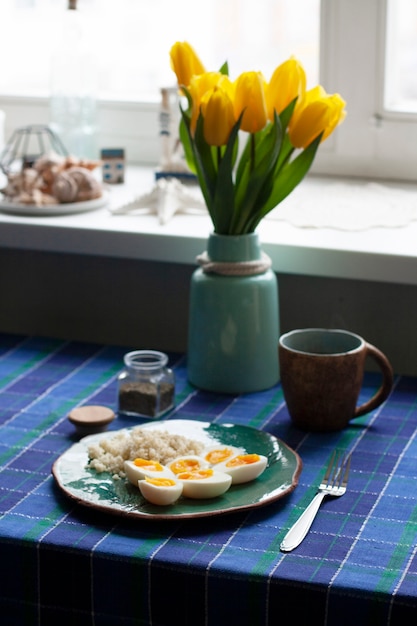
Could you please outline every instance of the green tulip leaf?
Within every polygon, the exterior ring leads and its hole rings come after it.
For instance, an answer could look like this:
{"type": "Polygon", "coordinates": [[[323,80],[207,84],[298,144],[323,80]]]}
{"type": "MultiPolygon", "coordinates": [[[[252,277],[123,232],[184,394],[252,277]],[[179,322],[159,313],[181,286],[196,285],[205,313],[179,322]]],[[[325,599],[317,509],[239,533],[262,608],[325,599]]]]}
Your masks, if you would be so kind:
{"type": "Polygon", "coordinates": [[[191,124],[189,116],[181,109],[182,117],[188,138],[192,147],[194,164],[200,187],[208,209],[210,213],[216,177],[216,173],[213,165],[211,161],[210,147],[205,142],[200,140],[204,154],[204,156],[201,155],[199,148],[198,133],[199,135],[199,126],[198,122],[194,139],[192,136],[190,124],[191,124]]]}
{"type": "Polygon", "coordinates": [[[243,229],[245,223],[247,224],[251,216],[259,213],[270,194],[273,188],[275,167],[280,151],[282,140],[281,124],[277,115],[275,115],[274,123],[268,126],[266,132],[262,132],[256,135],[252,135],[251,139],[253,143],[251,156],[252,166],[251,170],[246,169],[240,180],[240,185],[237,187],[235,217],[234,224],[238,229],[243,229]]]}
{"type": "Polygon", "coordinates": [[[284,166],[288,163],[294,151],[294,147],[291,143],[287,132],[283,137],[283,139],[280,153],[276,163],[275,170],[275,177],[278,177],[280,172],[284,166]]]}
{"type": "Polygon", "coordinates": [[[216,232],[225,234],[229,232],[231,217],[233,215],[235,206],[235,190],[233,178],[233,163],[236,156],[238,145],[238,136],[241,120],[241,116],[232,129],[229,139],[219,164],[216,188],[213,203],[213,213],[216,217],[215,228],[216,232]]]}
{"type": "Polygon", "coordinates": [[[269,212],[285,199],[303,179],[312,165],[314,159],[321,140],[321,134],[315,140],[292,161],[286,164],[282,169],[278,177],[275,178],[273,188],[268,200],[260,213],[257,223],[269,212]]]}
{"type": "Polygon", "coordinates": [[[298,97],[295,97],[290,103],[279,115],[280,120],[283,133],[285,133],[291,118],[293,114],[294,110],[298,97]]]}
{"type": "Polygon", "coordinates": [[[219,73],[220,73],[224,75],[229,76],[229,68],[227,60],[226,63],[225,61],[221,67],[220,66],[219,73]]]}
{"type": "Polygon", "coordinates": [[[183,147],[184,151],[184,155],[187,165],[192,173],[196,174],[196,168],[193,147],[192,142],[190,136],[183,119],[181,119],[179,125],[179,137],[183,147]]]}
{"type": "Polygon", "coordinates": [[[243,152],[240,158],[236,172],[236,196],[237,206],[241,206],[246,195],[249,182],[253,173],[254,162],[253,161],[253,151],[255,150],[258,159],[258,146],[262,144],[262,138],[269,130],[269,126],[255,135],[249,135],[243,152]],[[254,141],[256,145],[254,146],[254,141]]]}
{"type": "Polygon", "coordinates": [[[192,97],[187,87],[183,86],[182,86],[181,90],[186,97],[188,106],[188,110],[184,111],[180,103],[180,106],[181,112],[185,113],[189,118],[190,120],[191,116],[191,113],[193,105],[193,102],[192,97]]]}
{"type": "Polygon", "coordinates": [[[204,121],[202,115],[199,115],[196,126],[194,141],[199,156],[199,160],[202,168],[209,183],[210,188],[213,192],[215,187],[217,178],[217,166],[213,154],[212,147],[205,141],[204,134],[204,121]]]}

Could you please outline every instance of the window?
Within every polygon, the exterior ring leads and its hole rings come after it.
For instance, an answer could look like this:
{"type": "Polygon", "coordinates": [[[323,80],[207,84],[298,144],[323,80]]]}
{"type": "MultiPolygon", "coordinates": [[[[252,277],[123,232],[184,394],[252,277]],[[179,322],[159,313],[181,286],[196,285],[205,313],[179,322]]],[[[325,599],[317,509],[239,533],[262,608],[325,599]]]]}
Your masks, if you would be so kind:
{"type": "MultiPolygon", "coordinates": [[[[321,50],[320,81],[332,91],[340,92],[346,98],[348,115],[342,126],[323,145],[313,167],[316,172],[355,176],[378,177],[389,179],[416,180],[417,164],[417,118],[408,112],[402,113],[386,108],[384,100],[385,73],[389,68],[387,57],[391,50],[387,45],[387,34],[394,14],[388,10],[398,4],[396,0],[321,0],[321,50]]],[[[395,63],[393,71],[398,71],[395,63]]]]}
{"type": "MultiPolygon", "coordinates": [[[[247,68],[262,69],[267,76],[280,61],[294,53],[306,66],[310,86],[319,80],[329,92],[340,92],[346,100],[348,115],[344,123],[321,147],[313,167],[316,173],[415,180],[417,171],[417,118],[415,70],[417,66],[416,38],[412,26],[417,23],[415,0],[259,0],[210,0],[195,7],[195,0],[91,0],[77,0],[90,22],[90,35],[100,62],[100,146],[105,147],[124,147],[129,161],[155,163],[159,157],[158,134],[159,87],[172,82],[168,59],[169,48],[175,40],[187,39],[194,44],[207,67],[214,68],[228,59],[232,74],[247,68]]],[[[48,58],[59,33],[59,25],[67,0],[2,0],[0,4],[0,22],[3,26],[0,48],[1,58],[14,58],[13,64],[4,64],[0,76],[0,108],[6,111],[6,138],[16,126],[31,123],[46,123],[48,119],[48,58]],[[27,73],[20,79],[18,65],[27,73]]]]}
{"type": "MultiPolygon", "coordinates": [[[[198,11],[194,0],[94,0],[77,0],[78,12],[85,23],[90,48],[94,50],[99,77],[99,94],[102,99],[138,102],[159,97],[158,88],[173,84],[174,76],[169,66],[169,49],[176,40],[188,40],[196,47],[207,68],[219,68],[227,58],[232,71],[236,74],[246,69],[262,69],[268,77],[279,62],[292,54],[301,57],[311,81],[318,82],[319,14],[320,0],[258,0],[256,13],[253,9],[253,0],[214,0],[199,4],[198,11]]],[[[41,96],[48,96],[50,67],[74,12],[67,10],[68,0],[2,0],[0,4],[0,23],[7,24],[0,39],[0,54],[3,59],[13,51],[13,63],[2,68],[1,93],[41,96]]]]}
{"type": "Polygon", "coordinates": [[[384,105],[385,109],[405,113],[409,112],[417,113],[417,80],[416,76],[417,66],[417,3],[413,0],[388,0],[387,7],[386,52],[385,56],[386,64],[385,78],[384,105]]]}
{"type": "MultiPolygon", "coordinates": [[[[161,87],[174,84],[174,75],[169,66],[169,49],[176,40],[188,40],[193,43],[208,68],[218,68],[227,59],[234,74],[250,67],[262,69],[267,77],[279,62],[294,53],[301,58],[312,82],[318,78],[319,18],[319,0],[259,0],[254,13],[252,0],[211,0],[196,7],[195,0],[93,0],[78,0],[78,6],[88,27],[88,42],[96,54],[98,73],[100,147],[124,147],[128,161],[154,163],[159,159],[158,129],[158,113],[161,87]]],[[[49,85],[50,65],[56,57],[54,51],[62,40],[63,19],[68,21],[67,0],[0,0],[0,23],[7,24],[0,38],[0,56],[7,59],[13,53],[13,64],[3,66],[0,76],[0,107],[6,111],[6,138],[18,126],[49,121],[49,85]]],[[[79,47],[74,45],[74,56],[79,47]]]]}

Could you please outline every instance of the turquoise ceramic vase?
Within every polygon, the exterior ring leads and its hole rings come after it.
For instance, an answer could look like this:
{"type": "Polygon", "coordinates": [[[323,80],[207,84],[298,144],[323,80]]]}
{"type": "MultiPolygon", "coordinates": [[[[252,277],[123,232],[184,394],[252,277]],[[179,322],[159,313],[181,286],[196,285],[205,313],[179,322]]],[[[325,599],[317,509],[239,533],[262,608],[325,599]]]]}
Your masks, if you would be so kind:
{"type": "Polygon", "coordinates": [[[207,252],[199,258],[201,267],[195,270],[191,279],[187,363],[188,380],[196,387],[216,392],[241,393],[260,391],[271,387],[279,381],[278,349],[279,331],[278,285],[276,276],[270,266],[270,260],[262,252],[257,233],[236,236],[230,235],[220,235],[212,233],[208,241],[207,252]]]}

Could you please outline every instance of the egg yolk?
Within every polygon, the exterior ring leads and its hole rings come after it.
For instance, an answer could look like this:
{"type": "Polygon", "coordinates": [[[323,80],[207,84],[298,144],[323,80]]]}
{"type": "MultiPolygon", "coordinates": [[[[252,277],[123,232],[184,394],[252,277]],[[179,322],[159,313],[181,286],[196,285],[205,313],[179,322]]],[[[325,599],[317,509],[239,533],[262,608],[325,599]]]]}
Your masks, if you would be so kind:
{"type": "Polygon", "coordinates": [[[194,471],[200,468],[200,462],[196,459],[181,459],[169,465],[171,470],[174,474],[178,474],[183,472],[194,471]]]}
{"type": "Polygon", "coordinates": [[[252,464],[260,460],[260,456],[257,454],[248,454],[244,455],[239,455],[235,457],[226,463],[226,467],[233,467],[252,464]]]}
{"type": "Polygon", "coordinates": [[[175,481],[171,479],[167,478],[153,478],[145,477],[145,481],[153,485],[160,487],[171,487],[176,485],[175,481]]]}
{"type": "Polygon", "coordinates": [[[135,465],[149,471],[163,471],[163,467],[159,462],[151,460],[149,460],[141,458],[136,458],[133,462],[135,465]]]}
{"type": "Polygon", "coordinates": [[[203,479],[210,478],[213,474],[214,473],[212,469],[197,469],[199,470],[195,470],[183,472],[178,475],[178,477],[182,480],[199,479],[203,479]]]}
{"type": "Polygon", "coordinates": [[[205,457],[208,462],[212,464],[216,464],[224,461],[234,453],[228,448],[224,448],[222,449],[218,449],[212,450],[207,453],[205,457]]]}

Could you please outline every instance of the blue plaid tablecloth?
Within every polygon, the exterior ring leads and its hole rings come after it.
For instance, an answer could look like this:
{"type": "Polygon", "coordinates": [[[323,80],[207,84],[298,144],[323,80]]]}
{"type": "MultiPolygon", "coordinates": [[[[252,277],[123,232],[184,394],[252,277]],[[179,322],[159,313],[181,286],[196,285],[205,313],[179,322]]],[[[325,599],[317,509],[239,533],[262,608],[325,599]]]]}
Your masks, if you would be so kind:
{"type": "MultiPolygon", "coordinates": [[[[252,626],[289,623],[349,626],[416,623],[417,613],[417,379],[397,376],[391,398],[378,410],[356,420],[341,433],[309,434],[292,427],[279,385],[265,392],[238,396],[219,395],[195,390],[187,381],[185,356],[169,355],[176,374],[176,407],[165,419],[188,419],[241,424],[265,430],[286,442],[301,456],[303,468],[297,488],[289,495],[267,506],[228,515],[198,519],[157,521],[122,519],[82,506],[67,498],[51,476],[52,463],[78,439],[67,415],[73,407],[96,403],[117,409],[116,384],[127,349],[40,338],[0,335],[0,621],[4,626],[66,624],[105,626],[153,625],[252,626]],[[335,447],[353,452],[348,490],[344,498],[326,499],[308,536],[294,552],[284,554],[278,549],[284,534],[312,498],[332,452],[335,447]]],[[[380,381],[377,374],[366,374],[361,401],[373,394],[380,381]]],[[[110,431],[133,425],[119,417],[111,425],[110,431]]]]}

